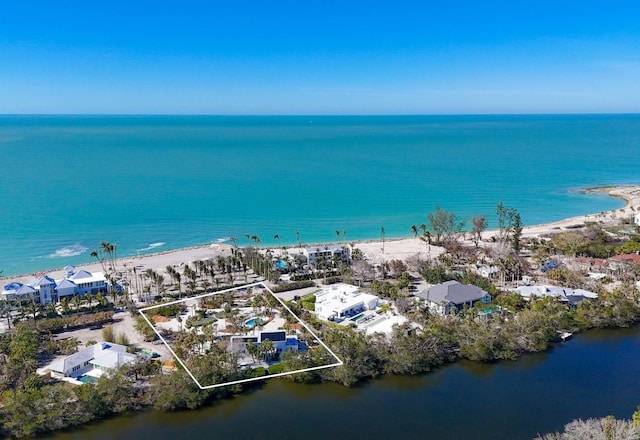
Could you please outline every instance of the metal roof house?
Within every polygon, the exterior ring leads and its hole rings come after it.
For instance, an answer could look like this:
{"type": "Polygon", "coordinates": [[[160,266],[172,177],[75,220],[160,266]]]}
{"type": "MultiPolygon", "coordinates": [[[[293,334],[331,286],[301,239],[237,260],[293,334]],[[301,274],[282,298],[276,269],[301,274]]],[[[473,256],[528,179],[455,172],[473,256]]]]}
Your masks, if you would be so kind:
{"type": "Polygon", "coordinates": [[[5,286],[1,294],[2,299],[14,301],[27,300],[37,297],[38,295],[37,291],[32,286],[23,284],[18,282],[13,282],[5,286]]]}
{"type": "Polygon", "coordinates": [[[48,368],[53,377],[61,378],[68,377],[76,378],[86,374],[96,377],[106,372],[111,371],[126,364],[130,364],[136,362],[136,356],[127,352],[127,347],[118,344],[101,342],[90,346],[51,364],[48,368]]]}
{"type": "Polygon", "coordinates": [[[575,303],[588,298],[598,298],[598,293],[593,292],[582,289],[575,289],[546,285],[537,285],[533,286],[521,286],[514,290],[516,292],[522,296],[525,300],[529,300],[533,297],[541,298],[546,297],[553,297],[563,302],[575,303]]]}
{"type": "Polygon", "coordinates": [[[96,294],[100,292],[106,293],[110,290],[103,272],[92,273],[85,270],[80,270],[76,272],[73,266],[68,266],[64,268],[67,272],[65,277],[59,280],[55,280],[48,276],[41,274],[25,285],[18,282],[13,282],[5,286],[0,294],[2,299],[17,300],[22,300],[35,299],[41,303],[46,304],[59,301],[62,297],[75,295],[92,294],[96,294]]]}
{"type": "Polygon", "coordinates": [[[435,285],[416,294],[419,297],[426,301],[432,313],[443,316],[449,313],[454,309],[457,311],[463,310],[464,305],[473,306],[474,302],[479,301],[486,303],[491,302],[491,297],[489,293],[474,285],[465,285],[455,281],[447,281],[447,282],[435,285]]]}

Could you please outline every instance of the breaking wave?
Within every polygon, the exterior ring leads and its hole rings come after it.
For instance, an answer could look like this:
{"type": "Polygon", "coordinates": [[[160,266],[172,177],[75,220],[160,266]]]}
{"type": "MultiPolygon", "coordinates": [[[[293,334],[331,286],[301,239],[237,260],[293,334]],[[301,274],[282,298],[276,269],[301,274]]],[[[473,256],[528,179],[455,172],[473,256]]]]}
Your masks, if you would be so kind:
{"type": "Polygon", "coordinates": [[[138,252],[149,251],[162,246],[166,244],[165,242],[155,242],[157,243],[152,243],[147,246],[148,247],[142,248],[137,250],[138,252]]]}
{"type": "Polygon", "coordinates": [[[86,252],[88,248],[79,244],[75,244],[58,249],[53,253],[48,256],[51,258],[59,258],[70,257],[80,255],[85,252],[86,252]]]}

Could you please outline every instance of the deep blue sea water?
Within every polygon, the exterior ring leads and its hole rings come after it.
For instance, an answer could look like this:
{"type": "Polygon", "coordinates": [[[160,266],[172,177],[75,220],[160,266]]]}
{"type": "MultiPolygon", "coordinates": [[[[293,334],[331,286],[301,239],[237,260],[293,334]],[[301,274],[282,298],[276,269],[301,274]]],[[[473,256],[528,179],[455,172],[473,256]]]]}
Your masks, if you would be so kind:
{"type": "Polygon", "coordinates": [[[116,243],[121,256],[209,243],[235,235],[240,245],[248,244],[244,234],[257,235],[264,245],[277,245],[274,235],[278,233],[284,245],[296,243],[296,230],[304,244],[337,240],[335,230],[347,231],[346,240],[378,238],[384,226],[387,238],[409,236],[411,224],[427,223],[427,214],[437,204],[465,218],[487,213],[492,227],[496,203],[517,208],[527,225],[620,207],[624,203],[609,197],[578,194],[578,188],[640,182],[640,115],[539,115],[535,116],[393,116],[233,117],[211,116],[0,116],[0,269],[7,275],[30,272],[90,261],[89,253],[103,241],[116,243]]]}

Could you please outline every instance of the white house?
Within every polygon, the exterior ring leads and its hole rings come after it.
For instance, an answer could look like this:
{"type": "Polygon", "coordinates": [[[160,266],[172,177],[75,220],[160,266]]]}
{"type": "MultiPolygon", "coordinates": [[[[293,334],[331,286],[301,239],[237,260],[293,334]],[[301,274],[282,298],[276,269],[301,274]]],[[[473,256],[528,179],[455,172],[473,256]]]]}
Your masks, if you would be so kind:
{"type": "Polygon", "coordinates": [[[88,293],[92,294],[96,294],[100,292],[107,292],[107,282],[103,273],[101,272],[92,273],[85,270],[74,271],[74,267],[70,267],[71,270],[67,272],[65,279],[73,282],[77,286],[75,294],[84,294],[88,293]]]}
{"type": "Polygon", "coordinates": [[[529,300],[533,297],[541,298],[550,296],[558,299],[561,301],[574,303],[586,298],[597,298],[599,294],[582,289],[573,289],[555,286],[545,285],[535,285],[533,286],[522,286],[514,290],[524,298],[524,299],[529,300]]]}
{"type": "Polygon", "coordinates": [[[32,286],[23,284],[18,282],[12,282],[4,287],[1,293],[2,299],[6,300],[15,301],[28,300],[37,297],[38,295],[37,291],[32,286]]]}
{"type": "Polygon", "coordinates": [[[326,287],[316,295],[315,312],[321,319],[342,321],[344,319],[368,310],[375,310],[378,305],[378,297],[373,295],[360,292],[358,287],[342,283],[337,283],[326,287]]]}
{"type": "Polygon", "coordinates": [[[492,278],[497,274],[499,273],[499,269],[497,266],[493,265],[481,264],[483,265],[478,265],[476,269],[477,274],[482,276],[486,278],[492,278]]]}
{"type": "Polygon", "coordinates": [[[67,377],[77,378],[86,374],[96,377],[98,377],[105,372],[111,371],[126,364],[130,364],[136,362],[136,355],[127,352],[127,347],[118,344],[101,342],[83,349],[73,354],[51,364],[47,369],[51,372],[52,376],[60,378],[67,377]]]}
{"type": "Polygon", "coordinates": [[[489,293],[474,285],[465,285],[455,281],[447,281],[447,282],[435,285],[416,294],[419,297],[425,300],[431,312],[443,316],[447,314],[453,309],[460,310],[466,305],[470,307],[477,301],[488,303],[492,300],[489,293]]]}
{"type": "Polygon", "coordinates": [[[37,291],[37,296],[39,297],[40,303],[47,304],[53,301],[54,299],[56,283],[53,279],[47,276],[39,276],[28,283],[37,291]]]}
{"type": "Polygon", "coordinates": [[[307,247],[302,250],[303,254],[307,259],[307,264],[315,266],[320,258],[323,258],[327,261],[333,261],[337,259],[346,263],[349,259],[349,252],[347,246],[333,246],[323,246],[307,247]]]}

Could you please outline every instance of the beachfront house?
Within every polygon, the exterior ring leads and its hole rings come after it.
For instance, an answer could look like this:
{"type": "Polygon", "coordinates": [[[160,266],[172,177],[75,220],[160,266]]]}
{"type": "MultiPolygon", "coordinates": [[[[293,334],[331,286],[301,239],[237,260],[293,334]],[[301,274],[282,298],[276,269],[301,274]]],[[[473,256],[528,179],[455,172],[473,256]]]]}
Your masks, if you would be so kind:
{"type": "Polygon", "coordinates": [[[85,348],[71,355],[57,361],[51,364],[42,371],[46,372],[50,372],[52,377],[59,378],[63,378],[68,377],[76,379],[82,376],[100,377],[102,374],[107,373],[127,364],[133,364],[136,360],[136,355],[127,352],[127,347],[122,345],[111,343],[101,342],[85,348]]]}
{"type": "Polygon", "coordinates": [[[318,246],[305,248],[301,251],[307,260],[307,264],[311,266],[316,266],[319,261],[323,259],[326,261],[330,262],[338,260],[347,263],[349,260],[349,254],[347,246],[333,246],[318,246]]]}
{"type": "Polygon", "coordinates": [[[75,271],[74,266],[67,266],[65,278],[55,280],[48,276],[40,274],[26,284],[15,282],[6,285],[1,293],[3,299],[7,299],[15,301],[24,301],[33,299],[43,304],[47,304],[58,301],[64,297],[70,297],[75,295],[94,294],[101,292],[107,293],[109,290],[106,278],[102,272],[91,273],[91,272],[84,270],[75,271]]]}
{"type": "Polygon", "coordinates": [[[321,292],[316,294],[315,311],[318,317],[327,320],[340,322],[345,319],[351,317],[368,310],[375,310],[378,305],[378,297],[360,292],[358,287],[343,283],[338,283],[325,287],[321,292]]]}
{"type": "Polygon", "coordinates": [[[488,303],[492,300],[490,294],[475,285],[465,285],[455,281],[447,281],[447,282],[435,285],[416,294],[416,296],[424,300],[432,313],[443,316],[454,311],[459,311],[463,309],[465,305],[472,307],[475,302],[479,301],[484,303],[488,303]]]}

